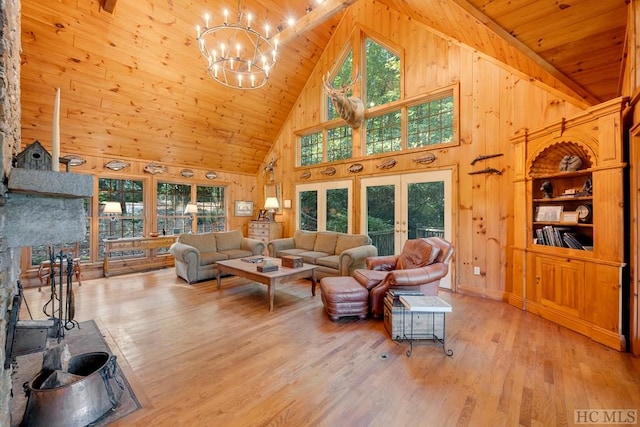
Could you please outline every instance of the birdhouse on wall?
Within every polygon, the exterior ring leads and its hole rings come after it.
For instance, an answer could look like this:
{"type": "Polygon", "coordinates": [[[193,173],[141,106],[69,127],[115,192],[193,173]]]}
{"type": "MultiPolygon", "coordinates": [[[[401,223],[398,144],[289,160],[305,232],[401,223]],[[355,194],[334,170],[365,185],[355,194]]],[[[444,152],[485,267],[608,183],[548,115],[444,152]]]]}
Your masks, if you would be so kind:
{"type": "Polygon", "coordinates": [[[26,147],[26,149],[17,155],[15,159],[14,166],[18,168],[42,170],[52,170],[51,166],[52,158],[50,154],[44,148],[39,141],[36,141],[26,147]]]}

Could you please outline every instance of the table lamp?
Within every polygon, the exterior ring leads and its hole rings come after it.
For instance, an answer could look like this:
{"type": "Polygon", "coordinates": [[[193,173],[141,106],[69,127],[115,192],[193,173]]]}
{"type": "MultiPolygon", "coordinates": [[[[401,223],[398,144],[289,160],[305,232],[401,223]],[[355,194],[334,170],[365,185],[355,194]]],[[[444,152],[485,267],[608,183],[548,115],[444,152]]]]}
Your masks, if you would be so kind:
{"type": "Polygon", "coordinates": [[[265,203],[265,209],[268,210],[269,216],[269,221],[274,221],[274,216],[277,209],[279,209],[279,205],[278,201],[276,197],[267,197],[265,203]]]}
{"type": "Polygon", "coordinates": [[[122,215],[122,208],[120,202],[104,202],[103,214],[109,214],[111,218],[109,225],[109,239],[114,239],[115,237],[112,232],[113,223],[118,219],[118,215],[122,215]]]}
{"type": "Polygon", "coordinates": [[[184,212],[185,215],[190,215],[189,229],[189,233],[192,233],[192,225],[196,215],[198,212],[198,208],[196,204],[189,202],[186,206],[184,212]]]}

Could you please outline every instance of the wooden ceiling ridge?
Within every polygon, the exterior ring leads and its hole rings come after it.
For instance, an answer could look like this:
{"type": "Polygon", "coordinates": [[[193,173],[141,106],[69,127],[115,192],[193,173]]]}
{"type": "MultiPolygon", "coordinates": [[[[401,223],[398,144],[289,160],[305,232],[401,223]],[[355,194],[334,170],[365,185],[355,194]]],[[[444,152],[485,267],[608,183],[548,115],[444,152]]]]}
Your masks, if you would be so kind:
{"type": "Polygon", "coordinates": [[[320,25],[338,13],[339,13],[358,1],[359,0],[326,0],[301,18],[292,26],[285,28],[277,37],[279,45],[283,45],[294,38],[320,25]]]}

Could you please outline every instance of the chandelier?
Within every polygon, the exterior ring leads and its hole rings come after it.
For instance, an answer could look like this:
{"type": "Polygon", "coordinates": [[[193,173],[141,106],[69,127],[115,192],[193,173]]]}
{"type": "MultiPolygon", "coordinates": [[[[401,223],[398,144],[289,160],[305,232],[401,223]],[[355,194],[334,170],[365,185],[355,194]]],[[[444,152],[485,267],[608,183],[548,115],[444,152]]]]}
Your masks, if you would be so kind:
{"type": "Polygon", "coordinates": [[[229,10],[224,10],[224,23],[215,26],[209,27],[209,14],[204,14],[204,28],[196,26],[199,51],[208,63],[207,71],[214,80],[228,87],[242,89],[258,89],[267,83],[270,73],[276,62],[277,39],[273,44],[269,36],[270,27],[265,24],[263,35],[252,28],[252,15],[248,13],[244,22],[240,6],[240,0],[238,0],[237,21],[229,22],[229,10]]]}

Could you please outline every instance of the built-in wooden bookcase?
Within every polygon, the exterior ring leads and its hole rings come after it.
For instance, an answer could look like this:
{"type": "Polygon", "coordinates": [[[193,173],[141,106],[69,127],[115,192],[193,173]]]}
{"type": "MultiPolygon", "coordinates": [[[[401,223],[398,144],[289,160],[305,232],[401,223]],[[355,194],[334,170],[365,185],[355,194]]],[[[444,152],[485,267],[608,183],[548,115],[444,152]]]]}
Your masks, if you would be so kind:
{"type": "Polygon", "coordinates": [[[626,349],[621,325],[623,301],[621,277],[624,264],[624,213],[623,174],[624,168],[622,111],[627,102],[626,98],[619,98],[591,108],[578,115],[517,136],[512,139],[516,157],[514,190],[514,279],[510,303],[584,334],[599,342],[619,350],[626,349]],[[575,156],[580,159],[567,168],[566,156],[575,156]]]}

